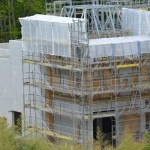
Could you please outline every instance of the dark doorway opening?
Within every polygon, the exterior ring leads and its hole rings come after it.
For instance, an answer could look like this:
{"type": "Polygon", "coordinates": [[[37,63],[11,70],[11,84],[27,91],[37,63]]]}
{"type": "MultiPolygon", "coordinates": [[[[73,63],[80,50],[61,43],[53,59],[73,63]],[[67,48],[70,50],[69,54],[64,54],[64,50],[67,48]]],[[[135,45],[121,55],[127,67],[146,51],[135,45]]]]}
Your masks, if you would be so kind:
{"type": "Polygon", "coordinates": [[[112,129],[114,125],[115,127],[115,119],[112,115],[112,117],[96,118],[93,122],[93,136],[95,140],[97,137],[97,133],[99,128],[102,133],[105,141],[107,140],[109,143],[114,145],[114,142],[112,138],[112,131],[113,133],[112,129]]]}
{"type": "Polygon", "coordinates": [[[22,126],[21,113],[19,112],[14,111],[13,114],[13,123],[17,128],[17,129],[20,133],[22,130],[22,126]]]}

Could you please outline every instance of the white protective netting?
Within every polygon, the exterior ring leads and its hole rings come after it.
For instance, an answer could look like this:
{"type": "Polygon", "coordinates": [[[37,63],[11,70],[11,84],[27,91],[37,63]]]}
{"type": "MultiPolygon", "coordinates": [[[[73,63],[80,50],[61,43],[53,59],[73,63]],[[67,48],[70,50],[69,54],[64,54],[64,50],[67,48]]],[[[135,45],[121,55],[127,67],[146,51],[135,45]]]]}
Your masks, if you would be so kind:
{"type": "Polygon", "coordinates": [[[127,37],[117,37],[111,38],[93,39],[89,40],[89,56],[90,58],[107,57],[125,56],[134,57],[138,57],[142,54],[146,53],[150,53],[150,37],[146,36],[131,36],[127,37]]]}
{"type": "Polygon", "coordinates": [[[125,8],[123,8],[122,11],[122,28],[125,30],[129,31],[131,35],[150,35],[150,12],[148,11],[140,10],[125,8]]]}
{"type": "MultiPolygon", "coordinates": [[[[71,57],[71,32],[73,24],[75,29],[74,30],[78,31],[78,23],[79,19],[74,18],[62,17],[47,15],[35,15],[33,16],[22,18],[19,19],[21,23],[22,27],[22,47],[23,51],[39,52],[42,53],[54,55],[59,56],[71,57]]],[[[84,23],[82,25],[84,31],[86,31],[85,24],[85,20],[81,19],[79,20],[84,23]]],[[[77,37],[76,33],[75,36],[76,37],[77,37]]]]}

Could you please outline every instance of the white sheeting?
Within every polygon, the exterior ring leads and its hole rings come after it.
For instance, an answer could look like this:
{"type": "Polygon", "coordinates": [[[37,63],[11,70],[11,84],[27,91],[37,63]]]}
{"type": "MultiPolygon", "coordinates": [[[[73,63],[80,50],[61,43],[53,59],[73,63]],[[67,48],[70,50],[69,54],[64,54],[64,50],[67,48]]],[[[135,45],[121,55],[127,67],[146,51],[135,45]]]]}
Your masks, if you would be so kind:
{"type": "Polygon", "coordinates": [[[130,36],[128,37],[117,37],[111,38],[93,39],[89,40],[89,57],[91,58],[104,57],[115,56],[133,56],[133,55],[138,57],[141,54],[146,53],[150,53],[150,37],[148,36],[130,36]]]}
{"type": "Polygon", "coordinates": [[[73,19],[69,17],[64,17],[49,15],[45,15],[37,14],[35,15],[22,18],[19,19],[24,20],[28,20],[29,21],[30,20],[35,21],[39,21],[42,22],[40,21],[48,22],[63,23],[73,23],[74,21],[78,21],[78,19],[76,18],[73,19]]]}
{"type": "MultiPolygon", "coordinates": [[[[28,51],[37,52],[54,55],[59,56],[71,57],[71,25],[74,24],[75,30],[74,28],[75,31],[79,30],[77,24],[79,20],[82,22],[83,22],[84,32],[85,30],[85,20],[81,19],[74,18],[62,17],[46,15],[35,15],[33,16],[22,18],[19,19],[21,23],[22,27],[22,45],[23,51],[28,51]]],[[[78,36],[74,33],[76,37],[78,36]]]]}
{"type": "Polygon", "coordinates": [[[125,8],[123,8],[122,11],[122,28],[125,30],[129,31],[131,34],[132,35],[150,35],[150,11],[140,10],[125,8]]]}

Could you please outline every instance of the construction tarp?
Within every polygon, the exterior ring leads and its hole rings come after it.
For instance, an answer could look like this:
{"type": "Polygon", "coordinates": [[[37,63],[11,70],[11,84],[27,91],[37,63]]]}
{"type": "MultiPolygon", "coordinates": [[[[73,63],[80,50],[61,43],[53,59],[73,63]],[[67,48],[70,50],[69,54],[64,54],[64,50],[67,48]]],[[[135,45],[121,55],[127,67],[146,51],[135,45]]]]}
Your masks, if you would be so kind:
{"type": "Polygon", "coordinates": [[[132,35],[150,35],[150,11],[140,10],[127,8],[123,8],[122,11],[122,28],[127,31],[132,35]]]}
{"type": "Polygon", "coordinates": [[[103,57],[107,57],[112,56],[110,57],[123,56],[137,57],[140,56],[142,54],[146,53],[150,53],[150,37],[148,36],[129,36],[127,37],[117,37],[109,38],[93,39],[89,40],[89,57],[92,58],[103,57]]]}
{"type": "Polygon", "coordinates": [[[85,20],[81,19],[73,18],[63,17],[48,15],[37,15],[39,14],[32,16],[23,18],[19,18],[20,22],[22,26],[21,30],[22,32],[22,47],[23,51],[28,51],[42,53],[54,55],[59,56],[71,57],[71,38],[72,30],[77,31],[75,32],[73,33],[75,37],[79,36],[76,34],[78,31],[81,32],[78,25],[79,19],[83,24],[82,23],[85,32],[85,20]]]}

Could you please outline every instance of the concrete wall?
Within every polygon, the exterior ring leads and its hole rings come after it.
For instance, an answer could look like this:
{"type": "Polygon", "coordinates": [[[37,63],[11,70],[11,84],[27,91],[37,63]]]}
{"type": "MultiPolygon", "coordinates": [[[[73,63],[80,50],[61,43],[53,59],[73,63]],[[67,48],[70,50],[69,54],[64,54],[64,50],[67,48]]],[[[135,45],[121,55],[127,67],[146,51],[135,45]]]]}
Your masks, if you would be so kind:
{"type": "Polygon", "coordinates": [[[0,116],[6,117],[8,122],[8,123],[12,124],[13,122],[12,117],[13,119],[12,111],[23,112],[23,91],[22,72],[22,56],[21,45],[21,41],[10,41],[9,45],[9,49],[5,47],[4,49],[4,44],[0,44],[0,55],[1,53],[0,62],[0,116]]]}

